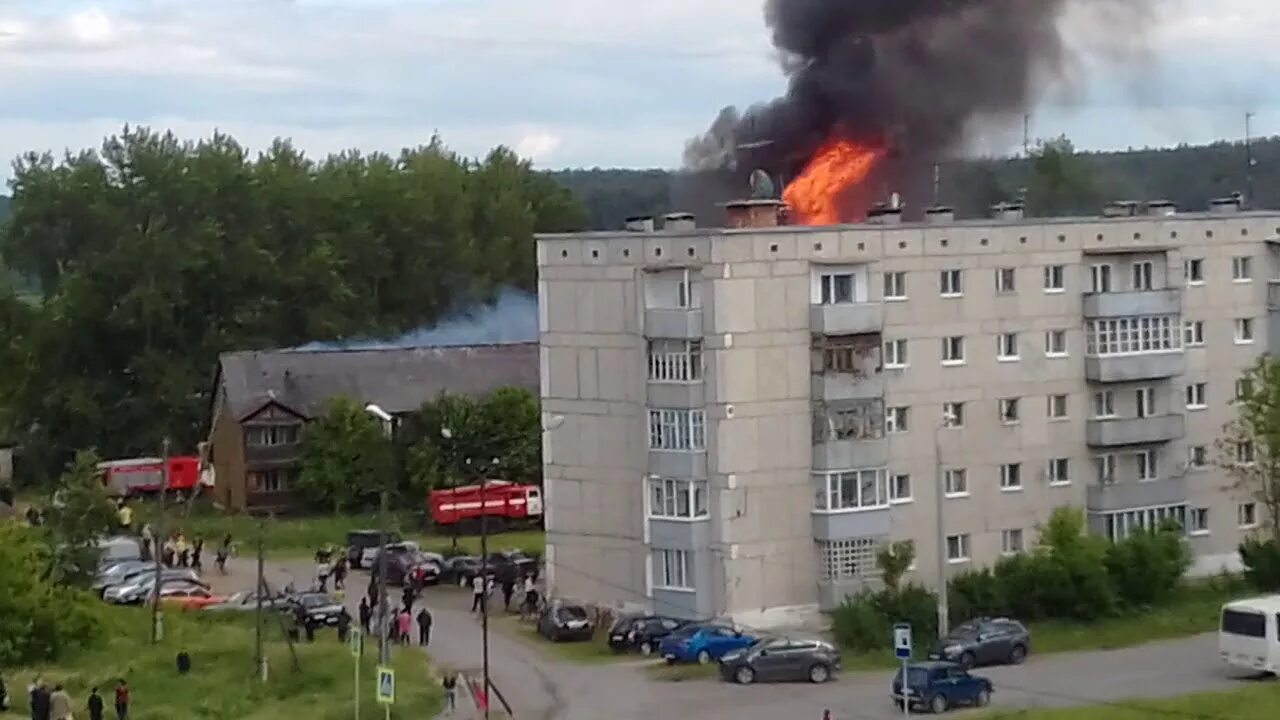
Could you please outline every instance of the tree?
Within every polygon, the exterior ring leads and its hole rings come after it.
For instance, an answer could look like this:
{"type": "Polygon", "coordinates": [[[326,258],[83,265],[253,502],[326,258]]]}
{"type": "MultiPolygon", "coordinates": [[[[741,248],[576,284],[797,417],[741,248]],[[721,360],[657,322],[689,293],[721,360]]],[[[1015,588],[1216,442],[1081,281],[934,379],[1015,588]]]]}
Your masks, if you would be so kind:
{"type": "Polygon", "coordinates": [[[324,415],[306,427],[302,443],[300,475],[296,483],[299,497],[307,506],[337,514],[365,509],[376,504],[382,491],[392,491],[396,473],[394,450],[381,422],[365,411],[360,403],[339,396],[329,402],[324,415]]]}
{"type": "Polygon", "coordinates": [[[1096,213],[1100,198],[1094,183],[1092,169],[1086,161],[1077,155],[1070,141],[1064,136],[1054,139],[1041,141],[1032,153],[1028,201],[1034,214],[1042,216],[1052,216],[1073,213],[1096,213]]]}
{"type": "Polygon", "coordinates": [[[915,558],[915,549],[913,540],[890,542],[882,546],[877,552],[876,563],[886,588],[894,591],[898,590],[902,578],[914,562],[915,558]]]}
{"type": "Polygon", "coordinates": [[[1228,489],[1255,500],[1262,510],[1264,530],[1274,542],[1280,543],[1280,358],[1264,355],[1254,366],[1242,375],[1238,384],[1239,395],[1234,402],[1238,417],[1226,425],[1217,443],[1218,453],[1217,463],[1233,478],[1228,489]]]}
{"type": "Polygon", "coordinates": [[[88,598],[81,592],[58,583],[48,572],[52,555],[48,546],[40,542],[38,533],[11,522],[0,522],[0,666],[11,667],[54,659],[69,648],[84,647],[96,637],[100,629],[88,598]]]}
{"type": "Polygon", "coordinates": [[[531,392],[521,388],[499,388],[488,395],[478,398],[445,393],[422,407],[414,419],[415,434],[408,452],[408,472],[413,486],[419,490],[454,486],[462,482],[472,482],[483,477],[525,482],[539,482],[541,475],[541,417],[538,400],[531,392]]]}
{"type": "Polygon", "coordinates": [[[111,533],[116,523],[115,509],[100,479],[97,456],[91,451],[81,451],[58,480],[49,499],[42,528],[51,549],[47,573],[56,583],[86,585],[91,581],[99,560],[98,541],[111,533]]]}

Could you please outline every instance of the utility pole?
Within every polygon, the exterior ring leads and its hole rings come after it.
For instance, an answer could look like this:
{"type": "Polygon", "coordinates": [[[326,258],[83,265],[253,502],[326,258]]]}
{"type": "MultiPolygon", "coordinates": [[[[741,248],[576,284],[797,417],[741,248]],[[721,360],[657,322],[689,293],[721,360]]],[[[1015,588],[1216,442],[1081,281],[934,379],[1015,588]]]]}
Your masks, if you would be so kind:
{"type": "Polygon", "coordinates": [[[153,537],[152,546],[154,557],[154,569],[151,640],[152,644],[159,643],[163,636],[162,619],[160,604],[162,582],[162,561],[163,545],[166,541],[166,508],[165,501],[170,483],[169,457],[170,451],[170,440],[166,437],[162,442],[162,479],[159,497],[159,514],[157,522],[157,531],[153,537]]]}
{"type": "Polygon", "coordinates": [[[267,663],[263,643],[263,596],[266,585],[264,575],[264,542],[265,528],[263,519],[259,519],[256,553],[257,558],[255,596],[256,600],[255,615],[255,669],[262,683],[267,681],[267,663]]]}
{"type": "Polygon", "coordinates": [[[937,607],[938,611],[938,638],[944,638],[949,633],[948,579],[946,570],[947,564],[947,542],[944,519],[944,506],[946,490],[945,483],[945,472],[943,466],[939,436],[946,423],[945,417],[934,433],[934,443],[937,486],[935,496],[937,547],[937,567],[939,582],[937,607]]]}
{"type": "Polygon", "coordinates": [[[1252,142],[1251,121],[1255,114],[1252,112],[1245,112],[1245,141],[1246,163],[1246,196],[1245,200],[1246,208],[1252,202],[1254,190],[1253,181],[1253,170],[1255,162],[1252,152],[1252,142]]]}
{"type": "Polygon", "coordinates": [[[388,499],[388,492],[383,489],[380,499],[379,520],[379,535],[380,549],[377,557],[376,578],[376,586],[378,590],[378,610],[379,662],[384,666],[389,663],[389,648],[387,634],[387,616],[388,610],[385,577],[385,570],[387,539],[386,518],[388,499]]]}
{"type": "MultiPolygon", "coordinates": [[[[484,720],[490,719],[491,693],[489,658],[489,641],[488,632],[489,628],[488,607],[489,596],[488,578],[484,577],[484,594],[481,599],[482,625],[482,662],[484,710],[484,720]]],[[[487,472],[481,478],[481,546],[481,566],[482,570],[487,567],[489,558],[488,549],[487,472]]],[[[493,464],[497,464],[496,457],[493,464]]]]}

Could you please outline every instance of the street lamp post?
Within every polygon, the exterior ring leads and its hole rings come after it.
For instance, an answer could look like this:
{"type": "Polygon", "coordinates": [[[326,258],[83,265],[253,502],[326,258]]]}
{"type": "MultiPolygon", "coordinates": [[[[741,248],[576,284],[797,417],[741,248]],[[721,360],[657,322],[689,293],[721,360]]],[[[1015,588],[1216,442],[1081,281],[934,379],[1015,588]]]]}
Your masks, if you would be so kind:
{"type": "Polygon", "coordinates": [[[945,475],[941,452],[940,433],[947,426],[945,419],[934,431],[934,442],[936,477],[935,501],[937,545],[937,568],[939,581],[937,611],[938,617],[938,632],[940,639],[949,633],[949,611],[947,567],[947,543],[944,520],[944,506],[946,490],[945,475]]]}
{"type": "MultiPolygon", "coordinates": [[[[378,519],[379,531],[379,551],[376,562],[376,584],[378,596],[378,617],[379,663],[385,666],[389,661],[390,648],[388,644],[388,609],[385,576],[386,549],[387,541],[386,517],[388,494],[385,488],[381,493],[378,519]]],[[[382,422],[385,435],[390,439],[393,432],[393,417],[377,404],[370,403],[364,408],[368,413],[382,422]]]]}

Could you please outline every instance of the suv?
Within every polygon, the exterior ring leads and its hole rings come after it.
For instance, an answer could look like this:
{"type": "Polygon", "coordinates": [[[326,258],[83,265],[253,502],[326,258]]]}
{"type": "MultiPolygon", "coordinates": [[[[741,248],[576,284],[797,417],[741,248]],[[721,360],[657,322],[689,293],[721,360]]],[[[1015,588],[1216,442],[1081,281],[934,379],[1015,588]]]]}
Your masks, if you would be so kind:
{"type": "Polygon", "coordinates": [[[899,670],[893,679],[891,695],[899,709],[904,709],[904,703],[909,703],[912,708],[926,709],[938,715],[956,705],[970,705],[984,708],[990,701],[994,687],[988,679],[972,675],[963,667],[955,663],[934,661],[909,664],[906,669],[908,681],[903,689],[903,670],[899,670]]]}
{"type": "Polygon", "coordinates": [[[955,662],[966,668],[989,664],[1019,664],[1026,658],[1030,647],[1030,631],[1020,622],[1005,618],[978,618],[961,624],[955,628],[944,638],[938,641],[930,655],[931,659],[955,662]]]}
{"type": "Polygon", "coordinates": [[[825,683],[840,667],[840,655],[831,644],[815,640],[774,639],[759,641],[748,649],[728,652],[721,658],[719,667],[721,676],[724,680],[747,684],[757,681],[807,681],[813,683],[825,683]]]}
{"type": "MultiPolygon", "coordinates": [[[[377,530],[363,529],[365,530],[352,530],[347,533],[347,554],[348,564],[353,570],[362,568],[362,557],[366,549],[379,547],[381,543],[381,531],[377,530]]],[[[397,543],[402,540],[401,536],[394,532],[386,532],[386,540],[388,544],[397,543]]]]}

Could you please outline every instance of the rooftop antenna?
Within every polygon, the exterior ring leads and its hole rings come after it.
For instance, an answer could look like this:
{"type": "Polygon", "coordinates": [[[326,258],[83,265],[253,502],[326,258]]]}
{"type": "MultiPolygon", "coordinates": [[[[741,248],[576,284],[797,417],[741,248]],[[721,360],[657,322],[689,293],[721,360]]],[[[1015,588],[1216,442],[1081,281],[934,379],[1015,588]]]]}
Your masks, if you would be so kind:
{"type": "Polygon", "coordinates": [[[933,167],[933,205],[937,207],[940,203],[940,164],[935,163],[933,167]]]}
{"type": "Polygon", "coordinates": [[[1246,188],[1245,203],[1251,202],[1254,193],[1253,180],[1253,169],[1257,164],[1252,152],[1252,143],[1251,122],[1256,113],[1250,111],[1245,113],[1245,141],[1246,163],[1246,188]]]}

